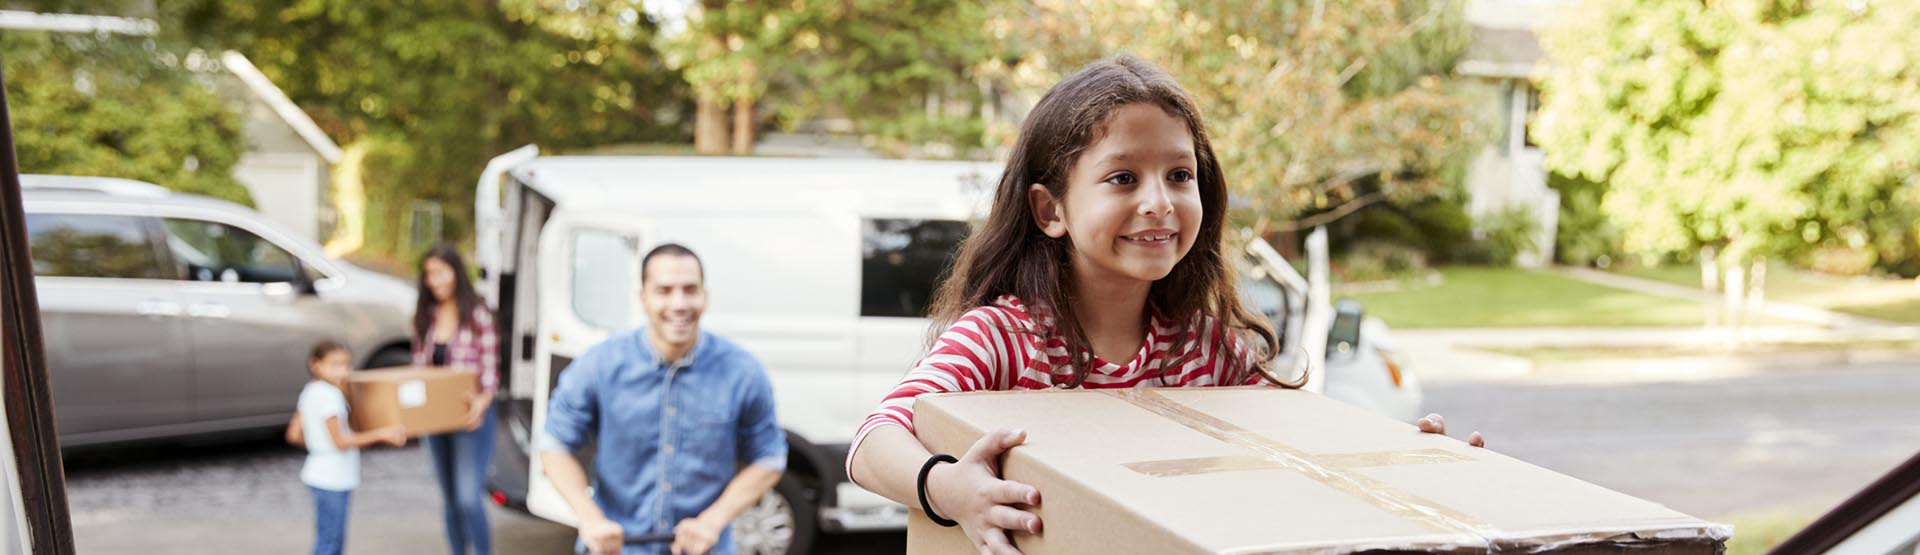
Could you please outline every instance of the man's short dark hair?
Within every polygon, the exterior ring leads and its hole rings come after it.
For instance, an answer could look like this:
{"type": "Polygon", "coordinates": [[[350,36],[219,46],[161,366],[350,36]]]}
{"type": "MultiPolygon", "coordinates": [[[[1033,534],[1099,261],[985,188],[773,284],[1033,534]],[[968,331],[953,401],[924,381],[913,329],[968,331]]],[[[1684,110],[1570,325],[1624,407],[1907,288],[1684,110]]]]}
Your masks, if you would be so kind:
{"type": "Polygon", "coordinates": [[[682,256],[691,258],[696,262],[696,266],[700,271],[704,282],[704,266],[698,255],[688,248],[678,243],[664,243],[655,247],[645,254],[641,262],[640,281],[643,286],[646,282],[646,269],[652,260],[657,256],[665,255],[682,256]]]}

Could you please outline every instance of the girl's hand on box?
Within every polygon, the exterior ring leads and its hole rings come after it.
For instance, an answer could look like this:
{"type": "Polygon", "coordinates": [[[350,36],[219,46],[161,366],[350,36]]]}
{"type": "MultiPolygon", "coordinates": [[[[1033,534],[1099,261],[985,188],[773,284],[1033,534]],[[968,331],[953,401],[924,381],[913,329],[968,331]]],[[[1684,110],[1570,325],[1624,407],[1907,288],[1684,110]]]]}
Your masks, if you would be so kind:
{"type": "Polygon", "coordinates": [[[479,429],[484,423],[484,419],[493,399],[493,394],[478,393],[470,397],[469,408],[464,429],[466,431],[473,431],[479,429]]]}
{"type": "Polygon", "coordinates": [[[994,555],[1021,555],[1009,540],[1008,531],[1042,532],[1042,525],[1038,516],[1014,505],[1038,506],[1041,500],[1038,490],[1028,485],[1000,479],[999,458],[1005,451],[1025,441],[1024,430],[1003,430],[990,432],[974,444],[958,463],[936,465],[929,473],[926,486],[929,503],[938,515],[958,522],[976,550],[994,555]]]}
{"type": "MultiPolygon", "coordinates": [[[[1439,413],[1431,413],[1416,422],[1417,427],[1423,432],[1445,435],[1446,431],[1444,418],[1439,413]]],[[[1484,437],[1477,431],[1470,434],[1467,441],[1472,447],[1485,447],[1484,437]]]]}
{"type": "Polygon", "coordinates": [[[405,445],[407,440],[403,427],[399,425],[393,425],[382,429],[379,433],[379,437],[382,442],[395,447],[400,447],[405,445]]]}

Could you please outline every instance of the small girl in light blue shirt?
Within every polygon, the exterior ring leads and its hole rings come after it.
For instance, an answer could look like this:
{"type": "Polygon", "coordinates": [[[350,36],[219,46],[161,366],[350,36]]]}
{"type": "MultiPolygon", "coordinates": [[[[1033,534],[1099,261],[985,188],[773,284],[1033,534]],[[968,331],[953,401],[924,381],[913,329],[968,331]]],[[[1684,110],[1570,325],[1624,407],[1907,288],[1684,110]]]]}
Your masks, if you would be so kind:
{"type": "Polygon", "coordinates": [[[359,482],[359,448],[379,443],[400,446],[407,440],[399,425],[363,432],[354,433],[348,420],[348,405],[343,390],[351,370],[350,350],[336,342],[324,341],[312,347],[308,361],[308,369],[314,379],[306,384],[298,398],[296,415],[287,432],[288,442],[304,446],[309,450],[300,476],[315,498],[316,536],[312,554],[317,555],[338,555],[343,552],[349,495],[359,482]]]}

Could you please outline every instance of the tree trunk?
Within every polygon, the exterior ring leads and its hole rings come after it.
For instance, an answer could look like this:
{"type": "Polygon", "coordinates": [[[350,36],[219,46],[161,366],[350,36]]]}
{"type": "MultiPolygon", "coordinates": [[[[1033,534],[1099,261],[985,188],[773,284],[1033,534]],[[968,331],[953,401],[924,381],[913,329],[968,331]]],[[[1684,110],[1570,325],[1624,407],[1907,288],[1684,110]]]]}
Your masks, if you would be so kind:
{"type": "Polygon", "coordinates": [[[1745,297],[1746,293],[1746,279],[1745,268],[1736,260],[1730,260],[1725,264],[1724,293],[1726,312],[1725,321],[1728,328],[1735,331],[1736,337],[1739,329],[1745,325],[1746,317],[1745,297]]]}
{"type": "MultiPolygon", "coordinates": [[[[741,156],[751,154],[755,140],[754,117],[755,100],[751,98],[735,99],[733,107],[733,122],[732,151],[734,155],[741,156]]],[[[757,75],[756,68],[752,60],[744,60],[739,77],[742,90],[753,91],[757,75]]]]}
{"type": "Polygon", "coordinates": [[[754,118],[754,102],[745,100],[734,102],[733,109],[732,154],[739,156],[743,156],[751,154],[755,139],[754,118]]]}
{"type": "MultiPolygon", "coordinates": [[[[1710,294],[1720,290],[1720,273],[1716,258],[1718,253],[1712,246],[1700,248],[1698,259],[1700,266],[1702,289],[1710,294]]],[[[1723,309],[1717,302],[1710,301],[1704,304],[1705,320],[1704,325],[1708,328],[1715,328],[1720,321],[1719,317],[1723,309]]]]}
{"type": "Polygon", "coordinates": [[[698,97],[695,127],[695,144],[696,152],[703,155],[716,155],[725,154],[728,146],[728,131],[726,121],[726,106],[717,100],[698,97]]]}

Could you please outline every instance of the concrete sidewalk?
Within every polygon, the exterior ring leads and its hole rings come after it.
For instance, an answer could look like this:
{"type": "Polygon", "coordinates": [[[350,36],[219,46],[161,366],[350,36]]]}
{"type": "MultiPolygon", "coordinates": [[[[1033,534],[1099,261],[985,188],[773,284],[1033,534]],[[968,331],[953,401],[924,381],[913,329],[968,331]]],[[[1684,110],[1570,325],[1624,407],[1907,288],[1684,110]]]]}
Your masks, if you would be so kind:
{"type": "Polygon", "coordinates": [[[1737,330],[1694,328],[1503,328],[1394,330],[1395,339],[1407,351],[1423,381],[1514,381],[1518,380],[1623,381],[1699,380],[1738,376],[1786,366],[1842,366],[1874,362],[1914,361],[1920,367],[1920,354],[1861,343],[1920,341],[1920,327],[1911,326],[1844,329],[1784,326],[1737,330]],[[1622,356],[1542,361],[1488,351],[1492,349],[1619,349],[1622,356]],[[1669,349],[1699,352],[1673,356],[1650,357],[1632,350],[1669,349]],[[1740,345],[1769,347],[1794,346],[1791,351],[1740,352],[1740,345]]]}

